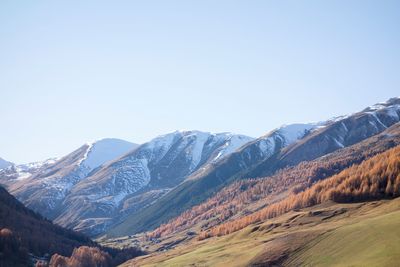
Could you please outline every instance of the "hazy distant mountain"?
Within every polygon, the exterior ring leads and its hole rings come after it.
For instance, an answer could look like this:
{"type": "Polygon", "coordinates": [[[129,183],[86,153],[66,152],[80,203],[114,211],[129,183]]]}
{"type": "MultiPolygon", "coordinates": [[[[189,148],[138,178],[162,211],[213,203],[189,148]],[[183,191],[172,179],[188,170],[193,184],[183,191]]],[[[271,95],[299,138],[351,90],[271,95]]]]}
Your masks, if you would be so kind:
{"type": "Polygon", "coordinates": [[[58,159],[56,158],[52,158],[44,161],[35,162],[24,164],[15,165],[11,165],[5,168],[1,169],[0,170],[0,184],[1,184],[7,187],[8,186],[17,182],[18,181],[23,180],[31,176],[31,175],[40,171],[40,169],[49,167],[50,166],[55,163],[58,159]]]}
{"type": "Polygon", "coordinates": [[[117,139],[104,139],[96,142],[84,145],[75,151],[51,164],[46,164],[35,171],[31,170],[22,174],[18,171],[20,167],[11,168],[10,171],[16,170],[15,174],[16,178],[15,182],[10,183],[10,173],[0,177],[0,181],[8,186],[10,192],[26,205],[34,210],[51,219],[54,219],[63,200],[75,184],[86,177],[89,173],[109,160],[118,158],[138,146],[129,142],[117,139]]]}
{"type": "Polygon", "coordinates": [[[7,167],[13,165],[13,163],[7,161],[1,158],[0,159],[0,169],[6,168],[7,167]]]}
{"type": "Polygon", "coordinates": [[[205,168],[195,173],[184,182],[154,203],[150,206],[133,215],[129,216],[124,222],[114,228],[110,233],[114,235],[123,235],[151,229],[178,215],[185,210],[203,201],[225,186],[238,179],[266,176],[274,173],[278,170],[288,166],[292,166],[306,160],[311,160],[359,142],[383,131],[392,125],[400,121],[400,98],[393,98],[385,102],[369,107],[360,112],[338,118],[316,125],[306,126],[303,136],[298,134],[299,140],[290,139],[294,142],[287,142],[284,136],[285,128],[276,130],[247,144],[215,164],[209,165],[205,168]]]}

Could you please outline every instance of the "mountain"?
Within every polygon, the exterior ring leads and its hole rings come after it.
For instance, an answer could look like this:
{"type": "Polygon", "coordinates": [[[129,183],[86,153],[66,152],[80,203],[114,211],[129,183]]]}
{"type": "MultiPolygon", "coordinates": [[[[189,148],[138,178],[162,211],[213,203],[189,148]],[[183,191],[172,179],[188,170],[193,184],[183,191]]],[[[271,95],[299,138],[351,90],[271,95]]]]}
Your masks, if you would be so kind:
{"type": "Polygon", "coordinates": [[[123,249],[119,249],[101,246],[87,237],[81,234],[54,224],[37,213],[27,208],[20,202],[7,192],[7,190],[0,186],[0,266],[46,266],[50,259],[50,266],[102,266],[107,267],[116,266],[127,260],[143,254],[143,252],[134,247],[123,249]],[[101,254],[105,259],[99,258],[101,254]]]}
{"type": "MultiPolygon", "coordinates": [[[[75,229],[93,236],[103,232],[111,225],[121,220],[125,216],[133,213],[150,204],[179,184],[192,173],[200,170],[208,164],[212,164],[230,154],[246,143],[254,139],[250,137],[228,133],[215,134],[197,131],[177,131],[156,138],[140,146],[135,146],[124,141],[113,139],[106,139],[90,144],[86,144],[68,155],[49,165],[44,164],[35,170],[21,172],[22,166],[15,166],[0,174],[1,183],[8,186],[9,190],[21,201],[29,207],[63,226],[75,229]]],[[[37,167],[41,164],[29,164],[37,167]]]]}
{"type": "Polygon", "coordinates": [[[400,121],[400,98],[392,98],[385,102],[374,105],[367,108],[360,112],[338,118],[333,121],[326,127],[321,128],[320,130],[311,134],[299,142],[286,149],[279,154],[274,162],[267,160],[252,170],[247,174],[251,177],[256,177],[270,174],[272,172],[285,166],[295,165],[301,161],[314,159],[318,157],[335,151],[344,147],[352,145],[381,132],[388,128],[392,125],[400,121]]]}
{"type": "Polygon", "coordinates": [[[194,241],[169,250],[155,253],[126,262],[122,267],[135,266],[147,267],[154,266],[166,267],[171,266],[196,266],[201,262],[202,266],[259,266],[374,266],[397,266],[400,259],[399,251],[400,247],[400,197],[392,200],[377,200],[359,203],[337,203],[329,201],[306,208],[297,209],[273,218],[250,225],[243,229],[225,236],[216,237],[200,241],[194,241]]]}
{"type": "Polygon", "coordinates": [[[176,187],[150,206],[133,215],[128,217],[120,224],[110,230],[108,235],[115,236],[128,235],[142,231],[150,230],[180,214],[184,211],[204,201],[229,184],[239,179],[260,177],[270,175],[286,167],[293,166],[303,161],[312,160],[340,149],[357,143],[383,131],[392,125],[400,121],[400,98],[392,98],[386,102],[380,103],[353,114],[337,118],[311,127],[305,131],[303,135],[298,135],[300,139],[291,143],[286,141],[282,129],[275,130],[268,134],[245,145],[235,152],[214,164],[211,164],[187,178],[185,182],[176,187]]]}
{"type": "Polygon", "coordinates": [[[7,161],[1,158],[0,159],[0,170],[10,166],[14,164],[12,163],[7,161]]]}
{"type": "Polygon", "coordinates": [[[339,203],[345,203],[369,201],[379,199],[392,198],[400,196],[400,145],[378,154],[364,161],[359,164],[355,164],[348,168],[326,179],[321,180],[312,185],[310,185],[303,191],[290,195],[284,199],[271,204],[260,210],[236,220],[231,221],[211,229],[211,235],[225,235],[243,228],[253,223],[275,217],[288,212],[294,209],[303,208],[323,203],[329,200],[339,203]]]}
{"type": "MultiPolygon", "coordinates": [[[[235,188],[226,187],[215,196],[220,198],[211,200],[208,206],[203,203],[197,207],[203,218],[203,226],[193,228],[201,234],[192,231],[184,233],[173,232],[168,239],[153,239],[143,245],[158,253],[128,262],[122,266],[190,266],[200,263],[205,266],[391,266],[397,266],[399,261],[400,221],[400,123],[396,123],[386,130],[351,146],[340,149],[312,161],[305,161],[295,166],[284,169],[272,176],[256,179],[238,181],[235,188]],[[221,218],[224,212],[230,214],[229,206],[222,207],[218,210],[212,209],[221,203],[221,194],[231,198],[230,205],[235,205],[235,200],[246,201],[246,196],[240,193],[247,191],[249,200],[256,197],[262,186],[266,192],[259,200],[265,200],[264,205],[256,208],[250,203],[243,203],[247,211],[239,217],[234,217],[217,226],[209,225],[209,215],[221,218]],[[221,214],[213,214],[216,210],[221,214]],[[177,244],[177,248],[169,249],[177,244]]],[[[182,217],[175,221],[184,224],[187,218],[190,223],[199,219],[182,217]]],[[[118,241],[125,242],[123,238],[118,241]]]]}
{"type": "Polygon", "coordinates": [[[155,238],[159,241],[167,240],[176,236],[181,236],[188,232],[192,233],[192,238],[199,229],[208,229],[222,224],[229,220],[235,219],[236,220],[284,198],[292,192],[299,192],[317,182],[338,173],[351,166],[375,156],[392,148],[400,145],[400,123],[397,123],[381,133],[356,144],[339,150],[311,161],[306,161],[291,167],[283,169],[275,174],[271,176],[255,179],[245,179],[237,181],[223,188],[212,197],[184,212],[177,217],[164,224],[153,231],[146,234],[147,239],[151,240],[155,238]]]}
{"type": "Polygon", "coordinates": [[[80,181],[73,187],[62,203],[62,210],[54,220],[61,225],[78,230],[91,235],[103,233],[109,226],[121,221],[127,215],[133,214],[155,201],[183,181],[191,174],[202,169],[206,165],[211,164],[226,156],[253,139],[246,136],[227,133],[215,134],[197,131],[177,131],[156,138],[138,147],[134,150],[120,158],[106,164],[91,173],[87,178],[80,181]]]}
{"type": "Polygon", "coordinates": [[[2,169],[0,169],[0,183],[5,186],[9,186],[9,185],[21,180],[23,180],[29,177],[33,174],[38,172],[43,168],[47,168],[58,160],[57,158],[51,158],[44,161],[35,162],[24,164],[14,165],[14,164],[2,169]]]}
{"type": "Polygon", "coordinates": [[[27,206],[32,209],[39,212],[46,217],[50,219],[54,219],[64,199],[75,184],[89,175],[89,173],[103,164],[107,161],[114,159],[122,155],[138,146],[129,142],[117,139],[104,139],[93,143],[86,144],[64,157],[54,162],[46,162],[38,164],[27,164],[33,168],[28,168],[28,171],[18,171],[23,167],[19,166],[14,166],[4,172],[0,178],[1,183],[6,185],[12,194],[27,206]],[[10,177],[15,177],[14,182],[10,182],[10,177]]]}

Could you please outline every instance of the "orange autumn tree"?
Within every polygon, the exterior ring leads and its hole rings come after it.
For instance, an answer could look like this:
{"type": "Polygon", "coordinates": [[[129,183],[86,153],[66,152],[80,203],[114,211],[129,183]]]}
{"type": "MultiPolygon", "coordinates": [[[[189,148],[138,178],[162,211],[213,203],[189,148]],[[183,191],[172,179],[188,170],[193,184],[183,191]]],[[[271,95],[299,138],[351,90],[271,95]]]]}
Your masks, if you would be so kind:
{"type": "Polygon", "coordinates": [[[357,165],[347,168],[338,174],[317,183],[310,188],[297,194],[293,193],[282,201],[273,204],[257,212],[239,219],[227,222],[221,225],[215,227],[208,231],[203,232],[199,235],[199,239],[209,238],[207,237],[225,235],[241,229],[251,224],[266,220],[280,215],[295,209],[309,207],[330,200],[341,203],[354,202],[388,198],[394,198],[400,196],[400,145],[387,151],[377,155],[357,165]]]}
{"type": "Polygon", "coordinates": [[[269,205],[284,198],[290,192],[298,193],[308,188],[320,180],[324,179],[338,173],[344,169],[354,164],[358,164],[364,160],[383,152],[399,143],[399,142],[394,136],[392,140],[378,139],[372,142],[358,144],[322,158],[307,162],[303,162],[293,167],[288,167],[269,177],[254,179],[247,179],[238,181],[224,188],[206,201],[185,211],[177,217],[164,224],[150,232],[146,233],[147,239],[157,238],[188,229],[198,223],[205,230],[223,223],[235,216],[244,216],[248,212],[248,206],[260,200],[262,205],[269,205]]]}

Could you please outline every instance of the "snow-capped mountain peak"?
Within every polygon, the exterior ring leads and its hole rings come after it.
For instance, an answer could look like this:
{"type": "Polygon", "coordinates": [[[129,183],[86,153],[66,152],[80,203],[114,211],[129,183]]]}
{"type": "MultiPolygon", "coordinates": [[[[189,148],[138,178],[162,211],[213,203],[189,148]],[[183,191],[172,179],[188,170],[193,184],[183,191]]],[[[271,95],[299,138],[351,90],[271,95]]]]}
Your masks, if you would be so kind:
{"type": "Polygon", "coordinates": [[[42,161],[28,163],[15,165],[13,164],[6,167],[7,168],[0,169],[0,179],[1,177],[0,183],[6,185],[12,183],[16,181],[20,181],[28,178],[33,174],[37,172],[42,168],[45,168],[55,163],[58,159],[59,158],[51,158],[46,160],[42,161]]]}
{"type": "Polygon", "coordinates": [[[12,165],[14,164],[12,163],[7,161],[1,158],[0,159],[0,169],[3,169],[12,165]]]}
{"type": "Polygon", "coordinates": [[[22,201],[35,210],[40,210],[42,214],[49,218],[53,219],[64,198],[77,183],[87,178],[90,172],[108,161],[118,158],[136,147],[137,145],[123,140],[115,139],[103,139],[92,143],[86,144],[69,154],[57,160],[53,159],[44,162],[28,164],[10,167],[7,173],[0,173],[0,183],[4,184],[9,186],[10,191],[22,201]]]}
{"type": "Polygon", "coordinates": [[[92,170],[100,166],[106,162],[114,159],[127,153],[138,146],[129,142],[119,139],[108,138],[102,139],[97,141],[85,144],[87,147],[85,152],[83,156],[77,165],[84,165],[92,170]]]}
{"type": "Polygon", "coordinates": [[[303,124],[299,123],[287,125],[284,125],[277,129],[276,131],[280,136],[284,138],[285,144],[285,145],[289,145],[304,137],[306,134],[315,129],[322,127],[325,123],[326,122],[321,122],[319,123],[313,123],[303,124]]]}
{"type": "MultiPolygon", "coordinates": [[[[66,197],[63,205],[76,207],[73,212],[69,210],[57,217],[55,222],[72,227],[84,227],[84,221],[99,218],[106,218],[115,212],[139,209],[150,201],[154,201],[182,182],[190,175],[204,166],[228,155],[249,141],[254,139],[250,137],[228,133],[213,134],[208,132],[194,131],[176,131],[155,138],[131,151],[120,158],[104,165],[99,168],[88,177],[79,181],[71,190],[71,194],[66,197]],[[70,216],[80,217],[70,225],[70,216]],[[86,211],[90,208],[91,212],[86,211]]],[[[103,229],[104,224],[98,224],[99,229],[103,229]]]]}
{"type": "Polygon", "coordinates": [[[370,106],[363,110],[362,112],[369,112],[378,111],[386,108],[392,106],[400,106],[400,97],[393,97],[395,98],[390,98],[390,99],[384,102],[381,102],[370,106]]]}

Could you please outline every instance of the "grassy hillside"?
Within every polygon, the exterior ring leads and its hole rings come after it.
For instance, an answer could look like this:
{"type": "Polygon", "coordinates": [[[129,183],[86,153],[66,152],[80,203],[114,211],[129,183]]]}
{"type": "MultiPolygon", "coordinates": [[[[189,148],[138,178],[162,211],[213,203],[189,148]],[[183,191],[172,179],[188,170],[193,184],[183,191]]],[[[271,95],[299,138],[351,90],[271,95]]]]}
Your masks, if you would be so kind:
{"type": "Polygon", "coordinates": [[[121,266],[270,266],[275,264],[281,266],[396,266],[400,258],[400,199],[361,203],[339,204],[331,202],[300,210],[290,212],[262,223],[251,225],[237,232],[226,236],[212,238],[201,241],[193,241],[189,244],[164,252],[156,253],[127,262],[121,266]]]}
{"type": "Polygon", "coordinates": [[[400,261],[400,211],[382,215],[375,218],[370,218],[357,223],[341,227],[331,232],[325,234],[315,239],[311,244],[306,246],[291,259],[286,262],[287,265],[296,266],[302,265],[317,266],[397,266],[400,261]]]}
{"type": "Polygon", "coordinates": [[[381,134],[368,139],[360,143],[312,161],[307,162],[303,162],[294,167],[284,169],[276,174],[262,179],[247,179],[238,181],[224,188],[206,201],[184,212],[177,217],[162,225],[153,231],[147,234],[148,238],[163,238],[171,234],[176,235],[180,232],[189,231],[196,231],[196,229],[206,229],[224,222],[231,219],[236,219],[282,199],[293,191],[299,191],[310,186],[316,182],[338,173],[344,169],[361,162],[400,144],[400,125],[397,125],[381,134]]]}
{"type": "Polygon", "coordinates": [[[285,213],[291,210],[313,206],[331,200],[336,202],[347,203],[397,197],[400,196],[400,146],[397,146],[360,163],[352,166],[331,177],[316,183],[303,191],[293,193],[281,201],[272,204],[258,211],[239,219],[230,221],[212,228],[211,230],[203,231],[200,236],[202,238],[213,236],[225,235],[246,227],[248,225],[269,219],[285,213]]]}
{"type": "Polygon", "coordinates": [[[400,258],[400,198],[396,198],[400,195],[400,146],[396,146],[350,167],[326,179],[317,182],[302,191],[295,192],[282,200],[244,217],[227,222],[202,232],[196,240],[192,240],[164,253],[156,253],[129,264],[136,264],[143,266],[275,266],[395,266],[400,258]]]}
{"type": "MultiPolygon", "coordinates": [[[[214,165],[209,166],[209,168],[195,175],[189,180],[179,185],[152,205],[145,208],[136,214],[129,215],[124,222],[116,226],[107,233],[108,236],[113,237],[129,235],[143,231],[153,230],[161,225],[178,216],[183,212],[197,205],[202,203],[222,189],[232,183],[246,177],[257,177],[270,175],[287,167],[294,166],[305,160],[313,160],[338,150],[342,148],[356,144],[377,134],[382,138],[386,136],[378,133],[389,130],[379,124],[382,128],[378,130],[373,122],[367,124],[367,121],[377,119],[369,114],[362,113],[351,117],[339,122],[335,122],[319,131],[313,133],[291,146],[281,149],[276,149],[273,155],[266,160],[261,162],[248,158],[249,153],[251,146],[245,147],[214,165]],[[336,137],[341,136],[345,139],[342,145],[338,147],[336,137]]],[[[393,125],[395,133],[399,129],[399,125],[393,125]]],[[[389,120],[388,127],[397,121],[389,120]]]]}

